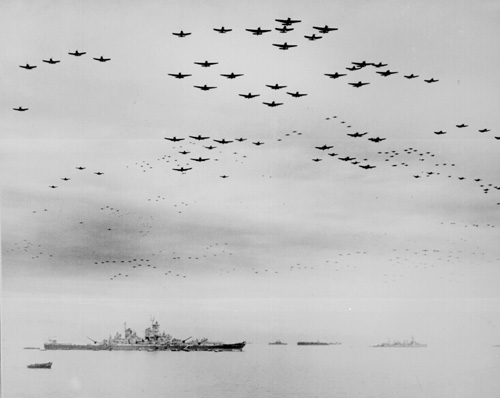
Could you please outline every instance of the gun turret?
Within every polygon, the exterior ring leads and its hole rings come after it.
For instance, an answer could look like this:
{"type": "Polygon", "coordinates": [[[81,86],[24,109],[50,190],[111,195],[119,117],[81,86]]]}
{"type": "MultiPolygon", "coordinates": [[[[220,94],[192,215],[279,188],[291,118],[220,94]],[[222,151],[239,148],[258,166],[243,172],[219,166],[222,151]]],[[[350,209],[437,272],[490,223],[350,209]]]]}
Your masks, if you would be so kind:
{"type": "Polygon", "coordinates": [[[95,344],[97,344],[97,341],[90,338],[90,337],[86,337],[93,342],[95,344]]]}
{"type": "Polygon", "coordinates": [[[182,340],[182,343],[185,343],[193,337],[191,336],[186,339],[182,340]]]}

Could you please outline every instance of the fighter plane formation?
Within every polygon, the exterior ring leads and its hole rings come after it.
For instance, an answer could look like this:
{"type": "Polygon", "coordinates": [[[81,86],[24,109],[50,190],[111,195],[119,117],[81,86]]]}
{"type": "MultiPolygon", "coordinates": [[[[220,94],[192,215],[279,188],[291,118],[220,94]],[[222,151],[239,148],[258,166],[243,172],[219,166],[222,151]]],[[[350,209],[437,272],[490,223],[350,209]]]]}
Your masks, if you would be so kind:
{"type": "MultiPolygon", "coordinates": [[[[363,60],[361,61],[352,61],[349,66],[345,66],[345,74],[338,71],[323,74],[329,78],[339,79],[350,75],[347,71],[354,73],[362,69],[371,67],[375,69],[375,74],[384,78],[388,78],[400,72],[391,69],[377,70],[388,66],[388,63],[363,60]]],[[[285,34],[293,30],[296,25],[303,21],[289,17],[285,19],[275,19],[282,26],[274,29],[279,34],[285,34]]],[[[199,60],[192,63],[205,69],[219,65],[219,61],[199,60]]],[[[260,26],[256,28],[246,28],[245,30],[253,35],[258,36],[272,32],[272,29],[262,29],[260,26]]],[[[339,28],[324,26],[312,26],[313,30],[320,34],[325,35],[339,28]]],[[[229,80],[244,78],[244,73],[229,72],[217,74],[229,80]]],[[[262,104],[270,108],[275,108],[284,105],[284,101],[273,100],[262,100],[262,104]]],[[[185,79],[193,76],[193,73],[174,72],[167,75],[179,80],[185,79]]],[[[297,44],[290,44],[286,41],[282,43],[271,43],[280,50],[286,50],[297,47],[297,44]]],[[[217,85],[199,84],[192,87],[205,92],[217,89],[217,85]]],[[[358,89],[371,84],[373,82],[359,80],[346,83],[358,89]]],[[[309,95],[307,93],[297,91],[285,91],[291,98],[301,98],[309,95]]],[[[261,96],[260,93],[247,92],[249,93],[238,93],[238,96],[248,100],[261,96]]],[[[264,84],[269,89],[276,91],[287,88],[287,84],[264,84]]],[[[213,28],[214,32],[221,34],[229,34],[234,30],[223,26],[219,28],[213,28]]],[[[193,33],[182,30],[171,34],[180,38],[190,37],[193,33]]],[[[374,143],[379,143],[387,139],[376,136],[369,136],[367,140],[374,143]]],[[[82,57],[88,52],[76,50],[67,53],[75,57],[82,57]]],[[[303,36],[308,41],[315,41],[324,37],[313,34],[303,36]]],[[[41,61],[51,65],[59,64],[62,60],[50,58],[41,61]]],[[[353,138],[363,138],[367,133],[354,132],[346,135],[353,138]]],[[[407,81],[419,78],[419,74],[402,74],[407,81]]],[[[92,59],[102,63],[112,60],[101,55],[92,59]]],[[[23,69],[30,71],[38,66],[27,64],[18,66],[23,69]]],[[[211,159],[199,156],[190,160],[200,163],[211,159]]],[[[179,167],[172,169],[183,173],[192,169],[192,167],[179,167]]],[[[164,138],[175,143],[185,140],[174,136],[164,138]]],[[[19,106],[12,109],[18,112],[29,111],[28,107],[19,106]]],[[[188,136],[193,139],[201,141],[210,138],[199,135],[197,136],[188,136]]],[[[231,143],[231,140],[214,140],[217,144],[224,145],[231,143]]],[[[427,83],[436,83],[440,79],[431,78],[422,80],[427,83]]],[[[359,162],[348,157],[337,157],[343,161],[354,161],[354,165],[359,162]]],[[[369,169],[376,167],[368,164],[362,164],[358,167],[369,169]]],[[[437,135],[444,135],[445,131],[441,130],[433,132],[437,135]]],[[[214,150],[216,146],[208,145],[205,149],[214,150]]],[[[478,131],[484,133],[491,131],[485,128],[478,131]]],[[[464,124],[455,126],[459,128],[464,128],[468,126],[464,124]]],[[[262,141],[252,143],[257,146],[262,145],[262,141]]],[[[188,155],[188,151],[180,151],[181,154],[188,155]]],[[[329,156],[334,157],[337,153],[329,153],[329,156]]],[[[314,161],[318,162],[323,159],[315,158],[314,161]]],[[[96,175],[102,175],[99,171],[96,175]]],[[[240,142],[245,139],[241,137],[240,142]]]]}
{"type": "MultiPolygon", "coordinates": [[[[54,60],[51,56],[49,59],[43,59],[42,62],[51,65],[55,65],[61,62],[61,60],[55,59],[54,60]]],[[[20,68],[27,70],[32,70],[38,67],[36,66],[38,65],[31,65],[28,63],[24,64],[26,65],[19,65],[20,68]]],[[[73,51],[75,52],[68,52],[68,55],[71,55],[76,57],[80,57],[86,54],[86,52],[80,52],[77,50],[73,51]]],[[[111,58],[105,58],[101,55],[100,57],[94,57],[93,59],[99,62],[103,63],[107,62],[111,60],[111,58]]],[[[29,110],[29,108],[25,108],[21,106],[14,108],[12,109],[16,111],[23,112],[29,110]]]]}
{"type": "MultiPolygon", "coordinates": [[[[387,63],[380,62],[376,63],[372,62],[364,61],[359,62],[353,61],[350,66],[345,67],[347,71],[354,72],[369,66],[376,68],[388,67],[387,63]]],[[[289,18],[283,19],[274,19],[283,26],[274,29],[282,35],[294,30],[293,26],[302,22],[301,20],[289,18]]],[[[244,30],[256,36],[260,36],[274,31],[271,29],[264,29],[259,26],[255,28],[247,28],[244,30]]],[[[326,25],[311,27],[320,34],[325,35],[330,32],[338,30],[338,28],[326,25]]],[[[273,46],[284,51],[298,47],[298,44],[290,44],[286,41],[282,43],[272,43],[273,46]]],[[[356,89],[372,84],[372,83],[359,80],[346,83],[356,89]]],[[[204,68],[209,68],[220,63],[206,60],[204,61],[197,61],[193,63],[204,68]]],[[[383,77],[387,77],[398,74],[400,72],[388,69],[384,71],[376,71],[376,74],[383,77]]],[[[333,73],[324,73],[324,75],[332,79],[338,79],[349,74],[337,71],[333,73]]],[[[285,103],[274,100],[261,102],[272,109],[285,103]]],[[[179,73],[168,73],[168,75],[178,79],[183,79],[187,77],[191,77],[192,73],[179,73]]],[[[216,85],[204,85],[195,85],[192,87],[205,91],[217,89],[216,85]]],[[[315,32],[310,35],[304,35],[304,38],[310,41],[320,40],[324,36],[317,36],[315,32]]],[[[219,74],[229,79],[234,79],[245,75],[242,73],[237,74],[232,72],[229,74],[219,74]]],[[[238,93],[239,96],[247,99],[251,99],[261,95],[260,93],[252,94],[250,91],[248,94],[238,93]]],[[[305,97],[308,94],[297,91],[295,93],[287,92],[287,94],[295,98],[305,97]]],[[[223,26],[220,28],[213,28],[213,30],[219,33],[226,33],[234,31],[223,26]]],[[[275,91],[288,86],[276,84],[275,85],[265,85],[275,91]]],[[[172,33],[179,37],[185,37],[193,33],[181,31],[172,33]]],[[[419,75],[412,73],[404,76],[407,80],[419,78],[419,75]]],[[[424,79],[425,83],[434,83],[440,81],[434,78],[424,79]]]]}
{"type": "MultiPolygon", "coordinates": [[[[294,30],[293,26],[302,22],[301,20],[288,17],[283,19],[274,19],[282,26],[274,29],[280,34],[287,33],[294,30]]],[[[371,66],[375,68],[380,68],[389,65],[381,62],[376,63],[372,62],[364,61],[359,62],[353,61],[350,66],[346,67],[347,71],[354,72],[366,67],[371,66]]],[[[339,28],[328,26],[315,26],[311,28],[318,33],[324,35],[337,30],[339,28]]],[[[253,35],[259,36],[274,31],[271,29],[262,29],[260,26],[256,28],[246,28],[245,31],[249,32],[253,35]]],[[[298,44],[290,44],[286,41],[282,43],[272,43],[273,46],[284,51],[298,47],[298,44]]],[[[195,61],[194,64],[204,68],[209,68],[219,64],[219,62],[206,60],[204,61],[195,61]]],[[[193,76],[193,73],[173,72],[166,75],[181,80],[193,76]]],[[[217,89],[217,85],[198,84],[192,86],[195,88],[205,92],[217,89]]],[[[240,73],[231,72],[218,74],[230,80],[243,77],[245,73],[240,73]]],[[[359,80],[348,82],[348,85],[358,89],[372,83],[359,80]]],[[[349,73],[341,73],[337,71],[333,73],[324,73],[324,75],[332,79],[338,79],[347,76],[349,73]]],[[[268,101],[262,101],[263,105],[274,108],[284,104],[284,102],[273,100],[268,101]]],[[[227,34],[234,31],[232,28],[226,28],[224,26],[212,29],[219,34],[227,34]]],[[[387,77],[400,73],[397,71],[392,71],[388,69],[385,71],[376,71],[377,74],[383,77],[387,77]]],[[[172,32],[173,35],[180,38],[186,38],[194,33],[181,30],[178,32],[172,32]]],[[[82,57],[88,53],[84,51],[81,51],[77,50],[68,52],[69,55],[76,57],[82,57]]],[[[303,36],[308,41],[314,41],[322,38],[325,36],[317,36],[316,33],[303,36]]],[[[309,94],[297,91],[286,93],[294,98],[300,98],[309,94]]],[[[242,93],[237,94],[243,98],[251,99],[261,95],[260,93],[252,94],[250,91],[248,94],[242,93]]],[[[62,60],[50,58],[41,61],[51,65],[57,65],[62,60]]],[[[106,63],[112,59],[101,56],[91,58],[99,63],[106,63]]],[[[37,68],[37,65],[31,65],[27,63],[23,65],[18,66],[28,71],[37,68]]],[[[275,84],[274,86],[265,85],[275,91],[288,86],[275,84]]],[[[30,109],[27,107],[20,106],[12,109],[22,113],[30,109]]],[[[412,73],[408,75],[403,76],[407,79],[415,79],[420,76],[412,73]]],[[[424,79],[425,83],[434,83],[440,81],[434,78],[424,79]]]]}
{"type": "MultiPolygon", "coordinates": [[[[418,150],[410,148],[399,151],[394,147],[387,151],[387,145],[394,144],[390,136],[380,136],[366,132],[357,132],[347,133],[345,139],[356,144],[364,142],[372,148],[385,148],[377,154],[387,155],[387,159],[381,160],[368,150],[366,157],[360,156],[347,150],[337,143],[338,138],[328,140],[326,144],[322,142],[311,146],[310,150],[314,151],[314,155],[306,158],[307,162],[314,162],[312,167],[319,168],[327,166],[329,160],[340,167],[356,167],[364,170],[359,173],[376,173],[383,167],[410,167],[405,158],[403,162],[390,164],[384,162],[396,159],[399,156],[417,156],[418,150]]],[[[212,134],[192,132],[192,135],[177,133],[181,136],[164,137],[164,143],[167,148],[175,152],[175,156],[188,161],[169,168],[175,174],[188,175],[219,160],[220,148],[232,148],[248,140],[247,144],[241,144],[240,148],[257,148],[264,145],[263,149],[273,146],[271,141],[252,140],[244,137],[234,138],[211,138],[212,134]],[[187,150],[182,145],[186,143],[192,143],[199,152],[187,150]]],[[[355,74],[360,70],[374,68],[374,78],[383,81],[394,79],[399,79],[406,82],[410,80],[419,79],[421,75],[414,73],[405,74],[401,71],[390,69],[382,70],[378,69],[388,67],[388,63],[378,62],[354,61],[345,66],[345,70],[332,71],[331,73],[323,73],[327,78],[337,80],[355,74]]],[[[271,82],[262,85],[263,93],[284,93],[291,97],[290,101],[303,101],[294,99],[313,95],[298,90],[294,87],[288,88],[288,84],[271,82]],[[291,90],[286,92],[285,88],[291,90]]],[[[440,130],[436,129],[433,133],[440,136],[447,134],[454,128],[461,129],[465,132],[469,129],[487,135],[492,129],[482,126],[471,127],[466,123],[461,123],[450,127],[443,126],[440,130]]],[[[316,33],[303,36],[306,43],[322,39],[329,33],[339,29],[326,26],[312,26],[316,33]]],[[[289,18],[275,20],[283,26],[274,29],[276,35],[283,35],[294,30],[294,26],[302,21],[289,18]]],[[[460,181],[473,181],[483,188],[485,193],[495,189],[500,189],[500,186],[492,183],[485,183],[482,178],[471,178],[461,175],[456,178],[460,181]]],[[[246,73],[236,73],[226,69],[217,74],[219,80],[245,80],[246,73]]],[[[62,173],[56,177],[60,185],[53,184],[47,186],[59,193],[60,189],[67,184],[72,184],[75,180],[69,173],[67,177],[61,177],[62,173]]],[[[208,68],[210,72],[217,69],[218,61],[198,60],[194,62],[191,58],[192,65],[196,65],[194,69],[201,70],[197,67],[208,68]]],[[[438,171],[429,168],[425,170],[412,171],[414,179],[422,179],[439,175],[438,171]]],[[[351,87],[364,90],[366,86],[373,84],[368,90],[375,85],[375,81],[364,81],[354,78],[346,83],[351,87]]],[[[100,176],[104,179],[111,173],[88,169],[84,166],[77,166],[76,169],[86,174],[85,169],[91,175],[100,176]]],[[[273,47],[284,51],[302,46],[299,44],[289,44],[286,40],[281,43],[272,43],[273,47]]],[[[273,30],[259,27],[244,30],[256,36],[261,36],[268,33],[272,35],[273,30]]],[[[166,74],[175,79],[181,80],[196,76],[196,73],[184,73],[179,71],[166,74]]],[[[246,100],[251,100],[264,94],[254,92],[253,88],[248,93],[239,91],[236,95],[246,100]]],[[[214,177],[231,183],[236,175],[225,169],[225,173],[219,172],[214,177]]],[[[286,103],[276,100],[266,100],[261,103],[270,108],[280,107],[286,103]]],[[[199,84],[192,87],[207,92],[217,89],[217,85],[199,84]]],[[[234,29],[222,27],[213,29],[213,35],[230,34],[234,29]]],[[[186,32],[182,31],[171,33],[178,38],[186,38],[195,36],[193,32],[186,32]]],[[[428,161],[435,155],[421,152],[417,161],[428,161]]],[[[49,65],[56,65],[62,61],[59,59],[48,58],[41,61],[49,65]]],[[[76,50],[67,53],[73,57],[84,57],[87,53],[76,50]]],[[[27,63],[18,67],[29,71],[37,68],[38,66],[27,63]]],[[[101,56],[93,58],[96,62],[105,63],[112,59],[101,56]]],[[[11,108],[17,112],[29,111],[28,107],[19,106],[11,108]]],[[[428,84],[440,82],[437,78],[421,79],[428,84]]],[[[185,84],[172,80],[167,80],[173,84],[185,84]]],[[[443,167],[443,164],[436,163],[436,167],[443,167]]],[[[345,124],[345,129],[351,126],[345,124]]],[[[449,164],[444,167],[454,167],[449,164]]],[[[205,96],[211,93],[199,95],[205,96]]],[[[500,137],[494,137],[499,141],[500,137]]],[[[276,53],[281,55],[281,51],[276,53]]],[[[451,174],[447,177],[451,178],[451,174]]],[[[92,177],[96,179],[102,178],[92,177]]]]}

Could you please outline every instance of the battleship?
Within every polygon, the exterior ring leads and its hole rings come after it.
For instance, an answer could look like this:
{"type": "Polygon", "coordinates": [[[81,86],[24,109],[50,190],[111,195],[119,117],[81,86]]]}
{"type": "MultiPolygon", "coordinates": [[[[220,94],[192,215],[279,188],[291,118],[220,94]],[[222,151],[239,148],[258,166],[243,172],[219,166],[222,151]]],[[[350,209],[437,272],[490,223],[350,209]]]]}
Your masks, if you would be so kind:
{"type": "Polygon", "coordinates": [[[397,341],[379,344],[371,347],[386,348],[422,348],[427,347],[427,344],[422,344],[415,341],[412,336],[412,338],[410,342],[406,341],[402,341],[404,342],[397,341]]]}
{"type": "Polygon", "coordinates": [[[205,338],[198,340],[193,340],[189,337],[183,340],[174,338],[169,334],[160,331],[160,324],[152,318],[152,325],[145,330],[145,334],[143,338],[138,336],[136,332],[124,325],[124,335],[118,332],[112,336],[99,342],[95,340],[88,338],[93,343],[83,344],[77,344],[61,343],[56,340],[52,339],[44,344],[45,350],[80,350],[103,351],[146,351],[150,352],[157,351],[242,351],[246,343],[245,341],[237,343],[210,342],[205,338]]]}
{"type": "Polygon", "coordinates": [[[287,345],[287,343],[283,342],[279,341],[281,340],[277,340],[274,342],[269,342],[268,345],[287,345]]]}

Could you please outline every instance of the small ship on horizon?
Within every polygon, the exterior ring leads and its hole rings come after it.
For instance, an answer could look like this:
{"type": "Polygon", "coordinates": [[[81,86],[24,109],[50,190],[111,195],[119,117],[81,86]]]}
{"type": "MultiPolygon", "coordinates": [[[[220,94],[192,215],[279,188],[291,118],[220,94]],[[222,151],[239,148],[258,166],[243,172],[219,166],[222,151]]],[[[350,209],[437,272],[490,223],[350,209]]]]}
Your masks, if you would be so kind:
{"type": "Polygon", "coordinates": [[[422,344],[415,341],[413,337],[412,338],[410,342],[409,342],[405,340],[401,342],[400,341],[396,341],[384,343],[377,345],[372,346],[372,347],[381,348],[422,348],[427,347],[427,344],[422,344]]]}
{"type": "Polygon", "coordinates": [[[302,346],[308,346],[310,345],[315,346],[319,346],[336,345],[340,345],[343,343],[339,342],[323,342],[317,341],[315,342],[298,342],[297,345],[302,346]]]}
{"type": "Polygon", "coordinates": [[[279,341],[281,340],[277,340],[274,342],[269,342],[268,345],[287,345],[287,343],[283,342],[279,341]]]}

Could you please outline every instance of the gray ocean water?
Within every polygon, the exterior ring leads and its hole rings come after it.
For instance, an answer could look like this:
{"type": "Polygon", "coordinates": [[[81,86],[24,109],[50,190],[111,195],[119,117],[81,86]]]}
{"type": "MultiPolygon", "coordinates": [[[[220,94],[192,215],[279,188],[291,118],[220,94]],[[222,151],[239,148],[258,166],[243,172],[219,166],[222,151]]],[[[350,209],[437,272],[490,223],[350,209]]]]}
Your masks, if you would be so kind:
{"type": "Polygon", "coordinates": [[[242,352],[124,352],[52,351],[24,350],[19,346],[2,346],[2,397],[24,398],[45,397],[58,398],[81,397],[133,398],[144,397],[209,398],[262,397],[372,397],[397,398],[404,397],[449,398],[463,397],[500,398],[500,348],[486,346],[464,347],[431,347],[414,349],[378,348],[350,346],[299,346],[292,344],[285,346],[270,346],[266,344],[248,344],[242,352]],[[28,363],[53,361],[52,370],[41,370],[26,369],[28,363]]]}

